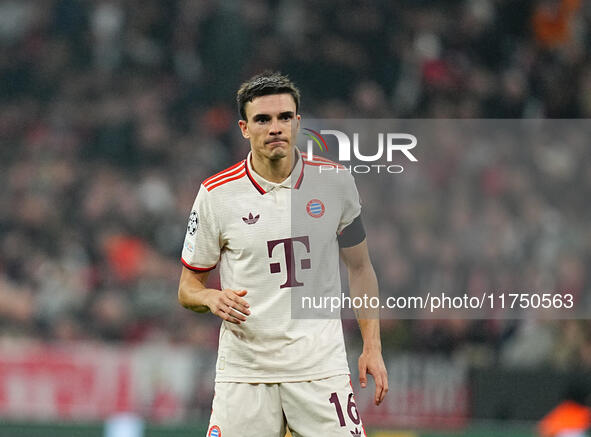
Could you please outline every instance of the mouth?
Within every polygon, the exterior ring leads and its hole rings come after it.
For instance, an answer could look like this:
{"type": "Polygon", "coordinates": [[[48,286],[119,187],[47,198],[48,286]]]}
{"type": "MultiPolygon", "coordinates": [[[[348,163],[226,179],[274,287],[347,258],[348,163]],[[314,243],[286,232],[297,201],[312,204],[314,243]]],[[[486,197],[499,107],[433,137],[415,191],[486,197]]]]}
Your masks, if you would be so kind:
{"type": "Polygon", "coordinates": [[[287,141],[283,140],[271,140],[264,143],[267,145],[273,146],[274,147],[284,145],[288,144],[287,143],[287,141]]]}

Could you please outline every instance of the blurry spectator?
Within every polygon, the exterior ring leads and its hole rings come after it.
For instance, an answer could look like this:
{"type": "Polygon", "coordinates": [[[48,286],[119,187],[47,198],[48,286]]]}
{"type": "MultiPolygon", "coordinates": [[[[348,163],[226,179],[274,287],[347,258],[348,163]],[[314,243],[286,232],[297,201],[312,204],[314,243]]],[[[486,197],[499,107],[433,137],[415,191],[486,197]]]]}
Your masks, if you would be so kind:
{"type": "Polygon", "coordinates": [[[585,405],[586,398],[588,394],[585,389],[580,386],[578,382],[573,382],[563,401],[545,416],[538,424],[538,432],[541,437],[584,437],[591,426],[591,409],[585,405]]]}
{"type": "MultiPolygon", "coordinates": [[[[212,347],[217,340],[214,319],[195,320],[175,305],[180,252],[188,211],[203,176],[219,171],[223,162],[243,158],[246,149],[235,123],[236,111],[223,104],[244,77],[266,68],[281,69],[308,90],[301,110],[306,118],[454,118],[591,117],[591,59],[587,49],[591,16],[588,5],[578,0],[464,0],[439,8],[432,2],[345,2],[337,9],[332,2],[250,0],[245,2],[199,2],[187,0],[75,0],[29,1],[0,0],[0,215],[0,324],[3,334],[64,341],[89,338],[135,342],[158,338],[212,347]]],[[[541,131],[521,144],[509,143],[500,127],[496,133],[468,146],[453,133],[440,132],[437,146],[391,188],[361,187],[375,267],[385,296],[424,290],[567,290],[575,294],[577,304],[591,306],[587,293],[590,284],[591,238],[589,231],[591,183],[590,150],[578,137],[555,139],[541,131]]],[[[384,348],[428,350],[471,357],[477,362],[529,366],[549,364],[562,368],[591,368],[591,328],[587,321],[552,322],[529,320],[520,322],[451,320],[439,321],[384,321],[384,348]]]]}
{"type": "Polygon", "coordinates": [[[581,4],[581,0],[540,0],[533,16],[533,23],[535,36],[537,41],[542,47],[549,48],[553,48],[568,42],[572,36],[572,21],[581,4]]]}

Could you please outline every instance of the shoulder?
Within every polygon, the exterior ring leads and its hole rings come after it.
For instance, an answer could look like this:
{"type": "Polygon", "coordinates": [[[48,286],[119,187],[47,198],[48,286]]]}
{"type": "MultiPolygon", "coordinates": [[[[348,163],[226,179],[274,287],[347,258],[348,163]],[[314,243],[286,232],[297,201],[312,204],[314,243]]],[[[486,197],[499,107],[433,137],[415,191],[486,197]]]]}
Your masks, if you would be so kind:
{"type": "Polygon", "coordinates": [[[308,155],[302,153],[303,160],[305,165],[316,166],[328,166],[334,168],[345,169],[345,167],[340,164],[323,157],[316,155],[312,155],[312,159],[308,159],[308,155]]]}
{"type": "Polygon", "coordinates": [[[245,160],[243,160],[209,177],[202,182],[202,186],[209,192],[219,187],[226,186],[231,182],[239,180],[246,176],[245,164],[245,160]]]}
{"type": "Polygon", "coordinates": [[[302,154],[305,166],[309,167],[306,172],[316,183],[327,184],[331,186],[347,186],[354,183],[354,179],[348,168],[341,164],[320,156],[313,155],[312,159],[308,159],[307,155],[302,154]]]}

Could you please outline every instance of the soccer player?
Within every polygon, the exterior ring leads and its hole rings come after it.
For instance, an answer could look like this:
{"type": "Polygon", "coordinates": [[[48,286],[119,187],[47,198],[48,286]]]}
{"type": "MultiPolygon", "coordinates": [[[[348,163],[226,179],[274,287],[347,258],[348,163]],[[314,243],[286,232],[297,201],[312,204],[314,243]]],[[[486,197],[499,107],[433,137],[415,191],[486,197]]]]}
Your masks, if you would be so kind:
{"type": "MultiPolygon", "coordinates": [[[[369,258],[358,195],[352,175],[346,171],[324,171],[339,165],[315,156],[310,160],[295,147],[296,134],[300,126],[300,92],[288,78],[278,73],[269,72],[253,77],[239,88],[237,99],[241,119],[238,123],[243,136],[251,143],[247,158],[202,182],[191,212],[182,254],[182,268],[178,296],[182,306],[197,312],[210,311],[223,320],[220,332],[213,405],[207,436],[283,437],[287,424],[294,437],[341,436],[363,436],[365,432],[354,401],[340,318],[303,319],[292,317],[292,294],[304,289],[340,295],[339,252],[348,270],[351,295],[378,296],[377,280],[369,258]],[[206,288],[208,273],[219,264],[222,290],[206,288]]],[[[381,351],[379,318],[357,314],[363,340],[363,351],[358,361],[361,387],[366,387],[368,372],[375,380],[375,404],[379,406],[388,390],[387,375],[381,351]]]]}

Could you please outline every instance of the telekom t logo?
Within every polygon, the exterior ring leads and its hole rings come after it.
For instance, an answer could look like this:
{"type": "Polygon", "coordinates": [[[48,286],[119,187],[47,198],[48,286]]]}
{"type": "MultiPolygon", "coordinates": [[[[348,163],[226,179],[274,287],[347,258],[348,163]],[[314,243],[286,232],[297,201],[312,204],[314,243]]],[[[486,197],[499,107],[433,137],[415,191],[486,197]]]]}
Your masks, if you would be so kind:
{"type": "MultiPolygon", "coordinates": [[[[298,282],[295,276],[295,264],[294,241],[304,245],[307,253],[310,253],[309,236],[302,236],[300,237],[296,237],[267,241],[268,253],[269,258],[272,258],[273,251],[275,247],[282,244],[283,246],[285,256],[287,272],[287,280],[280,288],[303,286],[305,284],[298,282]]],[[[270,274],[279,273],[281,270],[281,266],[280,262],[270,263],[270,274]]],[[[300,265],[301,269],[311,269],[311,262],[310,258],[300,259],[300,265]]]]}

